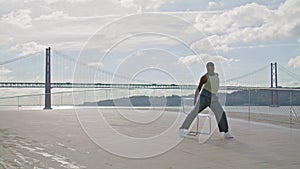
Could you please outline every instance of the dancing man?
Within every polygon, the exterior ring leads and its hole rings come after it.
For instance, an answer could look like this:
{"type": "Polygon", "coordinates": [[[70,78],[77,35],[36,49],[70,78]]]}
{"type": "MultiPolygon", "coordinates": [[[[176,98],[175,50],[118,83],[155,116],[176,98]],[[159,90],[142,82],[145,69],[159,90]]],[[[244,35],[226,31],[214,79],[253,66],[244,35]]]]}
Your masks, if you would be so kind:
{"type": "Polygon", "coordinates": [[[218,127],[220,132],[224,132],[224,138],[229,139],[233,138],[233,135],[229,132],[227,118],[225,112],[220,104],[217,96],[216,95],[219,89],[219,79],[218,74],[214,72],[214,65],[212,62],[208,62],[206,66],[207,70],[207,73],[201,77],[198,87],[195,92],[194,100],[194,104],[195,106],[191,112],[188,115],[179,130],[179,135],[180,137],[184,137],[188,134],[188,130],[193,121],[201,111],[208,107],[214,112],[216,119],[218,123],[218,127]],[[198,102],[197,99],[200,92],[200,96],[198,102]]]}

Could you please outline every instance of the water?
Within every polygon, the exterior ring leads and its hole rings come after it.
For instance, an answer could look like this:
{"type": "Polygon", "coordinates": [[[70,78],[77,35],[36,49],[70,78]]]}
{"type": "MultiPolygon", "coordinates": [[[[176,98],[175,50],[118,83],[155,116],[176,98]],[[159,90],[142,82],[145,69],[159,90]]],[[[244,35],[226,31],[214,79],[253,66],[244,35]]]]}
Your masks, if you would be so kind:
{"type": "MultiPolygon", "coordinates": [[[[51,107],[54,110],[75,109],[93,109],[97,108],[106,109],[166,109],[171,111],[178,112],[178,110],[182,110],[182,107],[175,107],[177,106],[171,107],[134,107],[106,106],[101,106],[103,107],[97,106],[55,106],[55,105],[51,107]]],[[[253,113],[267,114],[276,115],[286,115],[286,116],[290,115],[291,107],[289,106],[272,107],[266,106],[250,106],[250,112],[253,113]]],[[[41,106],[19,106],[21,107],[15,106],[0,106],[0,110],[41,110],[45,107],[41,106]]],[[[249,113],[249,107],[247,106],[225,106],[224,108],[226,112],[234,112],[249,113]]],[[[292,106],[292,110],[294,111],[298,111],[300,110],[300,106],[292,106]]],[[[295,112],[299,114],[300,112],[295,112]]]]}

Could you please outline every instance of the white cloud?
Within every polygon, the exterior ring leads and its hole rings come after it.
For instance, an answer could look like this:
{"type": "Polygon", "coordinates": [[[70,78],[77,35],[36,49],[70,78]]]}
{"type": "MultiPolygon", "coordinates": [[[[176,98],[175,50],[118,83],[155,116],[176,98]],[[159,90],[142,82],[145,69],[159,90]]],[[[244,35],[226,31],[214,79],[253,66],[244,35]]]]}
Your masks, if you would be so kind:
{"type": "Polygon", "coordinates": [[[288,65],[295,68],[300,68],[300,56],[296,56],[298,57],[291,58],[288,62],[288,65]]]}
{"type": "Polygon", "coordinates": [[[199,54],[201,55],[191,55],[179,58],[179,62],[182,63],[189,65],[194,64],[202,64],[211,61],[217,63],[222,63],[220,64],[227,63],[236,62],[240,60],[229,58],[229,59],[219,55],[199,54]]]}
{"type": "Polygon", "coordinates": [[[219,41],[215,41],[213,38],[217,35],[213,36],[211,36],[207,38],[203,39],[202,39],[191,44],[190,47],[194,50],[201,53],[215,54],[218,51],[227,51],[231,49],[230,47],[226,45],[221,43],[216,43],[219,41]]]}
{"type": "Polygon", "coordinates": [[[262,41],[265,40],[276,40],[299,36],[300,16],[300,1],[287,0],[277,8],[279,9],[273,10],[269,9],[265,6],[254,3],[247,4],[242,6],[236,7],[230,10],[225,11],[219,14],[213,14],[212,16],[208,17],[201,14],[198,15],[195,21],[196,22],[195,26],[209,35],[210,41],[214,44],[216,48],[222,51],[231,50],[230,46],[242,42],[252,42],[258,40],[262,41]]]}
{"type": "Polygon", "coordinates": [[[210,17],[206,19],[203,18],[203,14],[199,14],[196,19],[196,26],[200,29],[206,32],[215,34],[216,33],[230,32],[235,31],[241,28],[252,26],[259,26],[259,24],[263,22],[263,21],[273,12],[266,7],[255,3],[250,3],[252,4],[247,4],[243,6],[236,7],[230,10],[215,14],[210,17]]]}
{"type": "Polygon", "coordinates": [[[67,14],[62,11],[54,11],[56,12],[52,12],[51,14],[46,15],[42,15],[36,18],[35,20],[53,20],[51,21],[56,20],[61,20],[65,19],[74,20],[76,19],[76,17],[72,17],[68,14],[67,14]]]}
{"type": "MultiPolygon", "coordinates": [[[[51,4],[56,3],[60,1],[63,1],[61,0],[26,0],[23,2],[28,3],[36,1],[46,2],[47,4],[51,4]]],[[[70,3],[82,2],[95,1],[93,0],[62,0],[70,3]]]]}
{"type": "Polygon", "coordinates": [[[162,5],[169,3],[174,3],[174,0],[114,0],[114,2],[119,4],[126,8],[135,8],[139,11],[155,11],[159,9],[162,5]]]}
{"type": "Polygon", "coordinates": [[[53,22],[64,21],[68,20],[69,21],[84,21],[93,20],[93,22],[96,22],[96,19],[112,19],[121,17],[121,15],[110,15],[96,16],[98,15],[86,17],[71,16],[67,13],[63,11],[55,11],[49,14],[41,15],[40,16],[35,18],[34,20],[37,21],[49,21],[53,22]]]}
{"type": "Polygon", "coordinates": [[[300,86],[300,82],[298,81],[283,81],[285,82],[280,82],[280,86],[287,87],[285,86],[292,87],[299,87],[300,86]]]}
{"type": "Polygon", "coordinates": [[[19,9],[21,10],[13,11],[7,14],[2,16],[1,21],[2,24],[7,24],[15,26],[22,28],[28,28],[32,27],[32,19],[30,15],[31,14],[31,10],[29,9],[19,9]]]}
{"type": "Polygon", "coordinates": [[[129,51],[135,48],[140,48],[152,46],[163,48],[166,46],[173,46],[177,45],[183,47],[186,43],[188,47],[192,40],[190,39],[198,39],[203,37],[203,35],[193,27],[193,31],[185,32],[184,29],[192,25],[173,16],[156,13],[144,13],[146,14],[133,15],[123,18],[112,23],[104,27],[91,39],[89,39],[89,44],[85,47],[90,47],[94,48],[101,49],[101,51],[107,51],[110,47],[115,46],[114,49],[123,51],[124,50],[129,51]],[[122,41],[118,44],[114,44],[120,41],[122,41]]]}
{"type": "Polygon", "coordinates": [[[8,74],[12,72],[10,69],[4,68],[0,68],[0,77],[8,74]]]}
{"type": "Polygon", "coordinates": [[[10,69],[4,68],[0,68],[0,80],[7,80],[7,75],[12,72],[10,69]]]}
{"type": "Polygon", "coordinates": [[[10,51],[16,52],[19,56],[23,56],[31,54],[34,54],[39,52],[45,49],[46,47],[46,46],[35,43],[37,42],[32,41],[30,42],[25,43],[21,44],[18,44],[10,48],[10,51]]]}
{"type": "Polygon", "coordinates": [[[137,6],[134,1],[135,0],[117,0],[113,2],[118,3],[124,7],[129,8],[135,7],[133,8],[137,7],[137,6]]]}
{"type": "Polygon", "coordinates": [[[207,9],[211,9],[218,5],[217,3],[213,1],[209,1],[207,7],[207,9]]]}
{"type": "MultiPolygon", "coordinates": [[[[84,2],[88,2],[93,1],[95,0],[64,0],[71,3],[84,2]]],[[[59,1],[57,0],[46,0],[49,1],[59,1]]]]}
{"type": "Polygon", "coordinates": [[[84,42],[76,41],[66,41],[62,42],[59,42],[51,44],[48,45],[51,46],[54,50],[65,51],[63,50],[69,51],[81,49],[84,44],[84,42]]]}

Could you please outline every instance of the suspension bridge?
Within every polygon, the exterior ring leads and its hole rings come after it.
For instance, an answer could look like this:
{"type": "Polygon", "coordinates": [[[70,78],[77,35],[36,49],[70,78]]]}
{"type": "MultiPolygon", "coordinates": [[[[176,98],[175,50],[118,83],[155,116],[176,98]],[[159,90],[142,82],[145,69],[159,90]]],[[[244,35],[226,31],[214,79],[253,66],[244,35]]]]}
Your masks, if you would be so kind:
{"type": "MultiPolygon", "coordinates": [[[[150,89],[154,90],[158,89],[183,90],[193,90],[198,86],[187,84],[177,84],[173,83],[169,84],[154,83],[149,81],[139,79],[135,79],[134,83],[113,83],[107,79],[112,77],[125,80],[127,82],[131,80],[131,78],[108,71],[101,69],[96,68],[93,66],[78,60],[71,56],[49,48],[46,48],[46,57],[39,57],[40,61],[44,61],[45,63],[44,71],[45,75],[45,82],[19,81],[0,81],[0,88],[45,88],[45,108],[51,108],[51,89],[60,89],[58,88],[66,89],[70,88],[105,89],[150,89]],[[101,80],[104,82],[52,82],[51,59],[53,59],[52,54],[53,53],[56,59],[58,57],[63,60],[54,63],[59,64],[62,69],[68,64],[80,66],[86,68],[87,72],[82,71],[88,76],[90,71],[96,72],[102,76],[101,80]]],[[[290,90],[295,88],[283,87],[278,85],[278,74],[277,69],[278,69],[291,77],[300,81],[300,77],[296,74],[290,71],[283,66],[279,64],[275,63],[271,63],[270,77],[271,77],[270,81],[271,83],[270,87],[278,90],[273,92],[272,92],[271,96],[272,100],[271,104],[278,105],[278,95],[277,91],[280,90],[290,90]]],[[[220,90],[258,90],[271,89],[268,87],[252,86],[234,85],[228,85],[224,86],[220,86],[220,90]]],[[[264,66],[246,74],[232,78],[226,80],[226,82],[235,82],[248,77],[253,76],[258,73],[268,70],[270,66],[269,64],[264,66]]],[[[0,63],[1,67],[17,62],[26,61],[26,59],[43,55],[43,51],[38,52],[38,53],[21,57],[17,57],[0,63]]],[[[62,76],[62,79],[66,79],[72,74],[63,72],[59,75],[62,76]]],[[[58,70],[52,70],[56,72],[58,70]]],[[[44,72],[41,71],[37,73],[44,72]]]]}

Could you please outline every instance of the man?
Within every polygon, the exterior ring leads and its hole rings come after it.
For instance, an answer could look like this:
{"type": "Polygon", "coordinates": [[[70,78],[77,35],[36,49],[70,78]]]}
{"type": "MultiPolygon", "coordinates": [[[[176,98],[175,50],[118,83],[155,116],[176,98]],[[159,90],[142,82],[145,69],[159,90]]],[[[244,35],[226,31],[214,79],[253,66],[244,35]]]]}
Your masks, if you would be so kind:
{"type": "Polygon", "coordinates": [[[180,137],[184,137],[188,134],[188,130],[190,126],[193,121],[201,111],[208,107],[213,111],[216,117],[216,119],[218,123],[218,127],[220,132],[224,132],[224,138],[229,139],[233,138],[233,135],[229,132],[227,118],[225,113],[216,95],[218,91],[219,87],[219,79],[218,74],[214,72],[214,65],[212,62],[208,62],[206,66],[207,70],[207,73],[201,77],[198,87],[195,92],[194,100],[194,104],[195,106],[191,112],[188,115],[179,130],[179,135],[180,137]],[[201,93],[198,102],[197,99],[200,92],[201,90],[201,93]]]}

